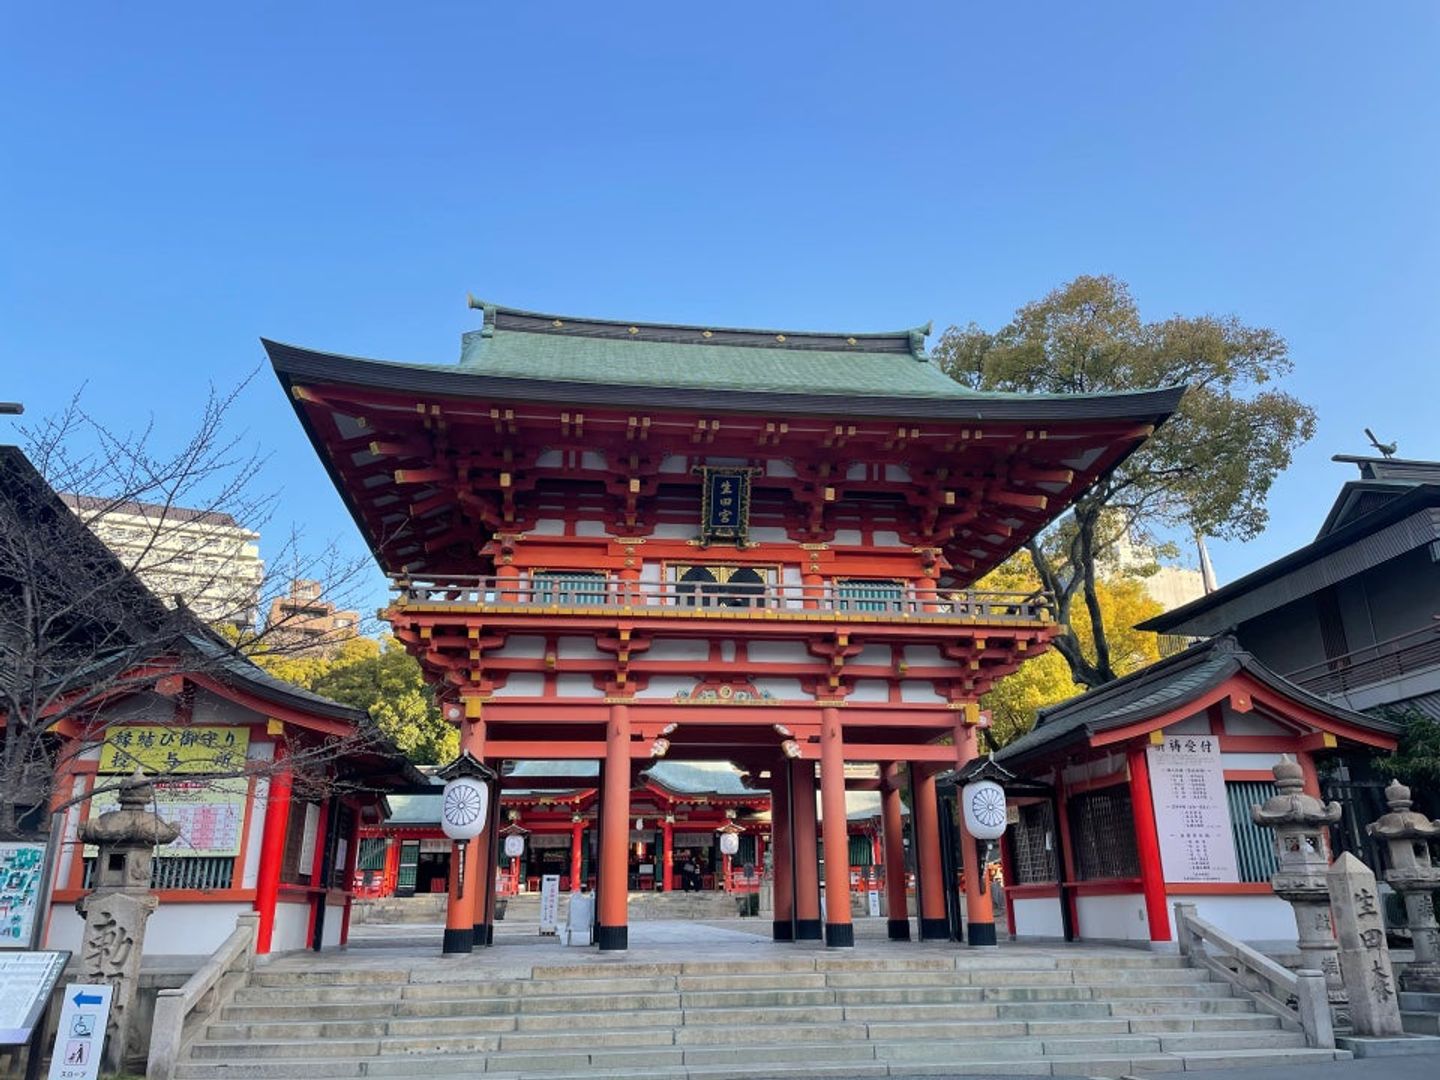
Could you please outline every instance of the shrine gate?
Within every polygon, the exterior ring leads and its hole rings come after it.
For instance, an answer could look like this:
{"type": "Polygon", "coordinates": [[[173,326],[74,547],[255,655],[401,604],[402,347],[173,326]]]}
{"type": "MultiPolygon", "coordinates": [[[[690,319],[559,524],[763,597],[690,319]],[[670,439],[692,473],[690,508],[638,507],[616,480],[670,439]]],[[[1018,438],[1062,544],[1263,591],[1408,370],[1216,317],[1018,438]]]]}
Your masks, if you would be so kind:
{"type": "MultiPolygon", "coordinates": [[[[659,759],[732,761],[771,792],[775,938],[851,946],[844,764],[879,764],[887,864],[899,865],[901,783],[912,788],[921,937],[948,937],[934,775],[976,757],[979,695],[1046,646],[1056,627],[1046,596],[974,592],[972,585],[1067,508],[1078,495],[1135,449],[1176,407],[1181,388],[1121,394],[1036,396],[973,393],[946,377],[923,351],[928,328],[887,334],[803,333],[620,322],[544,315],[472,301],[484,323],[464,336],[460,364],[441,367],[350,358],[267,341],[265,347],[307,433],[397,593],[387,614],[396,635],[421,662],[468,751],[496,768],[511,760],[599,760],[598,945],[607,951],[626,948],[629,799],[639,770],[659,759]],[[821,917],[821,881],[832,902],[821,917]]],[[[453,870],[444,949],[461,952],[492,939],[493,865],[499,814],[464,875],[453,870]]],[[[994,943],[990,903],[973,874],[967,875],[970,943],[994,943]]],[[[890,874],[890,935],[908,939],[903,875],[890,874]]]]}

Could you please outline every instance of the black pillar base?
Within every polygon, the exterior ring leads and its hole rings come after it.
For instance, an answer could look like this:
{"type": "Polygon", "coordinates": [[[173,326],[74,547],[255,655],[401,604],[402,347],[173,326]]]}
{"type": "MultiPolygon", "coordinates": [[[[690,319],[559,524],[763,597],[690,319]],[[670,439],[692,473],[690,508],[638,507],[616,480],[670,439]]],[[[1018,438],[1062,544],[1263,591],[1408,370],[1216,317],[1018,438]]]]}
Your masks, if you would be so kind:
{"type": "Polygon", "coordinates": [[[789,920],[777,920],[772,923],[772,940],[786,942],[795,940],[795,933],[793,923],[789,920]]]}
{"type": "Polygon", "coordinates": [[[797,919],[795,923],[795,940],[822,940],[822,926],[819,919],[797,919]]]}
{"type": "Polygon", "coordinates": [[[596,943],[601,951],[622,951],[628,949],[628,925],[612,926],[603,925],[599,926],[596,938],[596,943]]]}
{"type": "Polygon", "coordinates": [[[445,928],[442,943],[442,954],[460,954],[472,952],[474,943],[474,928],[466,927],[457,929],[445,928]]]}
{"type": "Polygon", "coordinates": [[[487,947],[493,945],[493,924],[475,924],[473,932],[474,936],[473,940],[476,947],[487,947]]]}
{"type": "Polygon", "coordinates": [[[996,928],[993,922],[984,923],[970,922],[967,927],[967,943],[971,946],[997,946],[996,928]]]}
{"type": "Polygon", "coordinates": [[[831,948],[854,947],[854,928],[852,923],[826,923],[824,928],[826,946],[831,948]]]}
{"type": "Polygon", "coordinates": [[[926,918],[922,917],[919,921],[920,925],[920,940],[948,940],[950,936],[950,930],[948,920],[944,918],[926,918]]]}
{"type": "Polygon", "coordinates": [[[888,936],[891,941],[909,941],[911,936],[909,919],[887,919],[888,936]]]}

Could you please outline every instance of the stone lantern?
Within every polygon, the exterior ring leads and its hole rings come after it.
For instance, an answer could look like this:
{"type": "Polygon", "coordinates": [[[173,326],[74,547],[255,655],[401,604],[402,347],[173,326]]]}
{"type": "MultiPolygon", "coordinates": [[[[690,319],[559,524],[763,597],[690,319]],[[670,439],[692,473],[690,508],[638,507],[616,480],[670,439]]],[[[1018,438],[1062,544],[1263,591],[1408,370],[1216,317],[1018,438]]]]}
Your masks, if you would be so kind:
{"type": "Polygon", "coordinates": [[[1433,903],[1433,893],[1440,888],[1440,868],[1432,864],[1428,843],[1440,838],[1440,820],[1430,821],[1410,808],[1412,804],[1410,788],[1393,779],[1384,791],[1391,811],[1368,826],[1369,834],[1387,842],[1389,867],[1384,874],[1385,881],[1403,896],[1415,955],[1414,962],[1408,966],[1400,981],[1407,992],[1440,993],[1440,935],[1433,903]]]}
{"type": "Polygon", "coordinates": [[[1326,874],[1330,861],[1326,828],[1339,820],[1342,808],[1335,801],[1327,804],[1303,791],[1303,771],[1295,760],[1286,755],[1272,768],[1278,793],[1250,810],[1255,824],[1273,830],[1277,868],[1271,879],[1273,891],[1293,906],[1303,969],[1323,971],[1331,1002],[1345,1002],[1345,993],[1339,965],[1326,874]]]}
{"type": "Polygon", "coordinates": [[[79,961],[83,982],[110,984],[113,988],[103,1063],[107,1071],[122,1072],[130,1039],[146,923],[159,901],[149,890],[156,846],[171,843],[180,831],[147,809],[154,799],[154,789],[139,769],[119,787],[119,808],[80,824],[79,840],[97,847],[93,889],[75,905],[86,921],[79,961]]]}

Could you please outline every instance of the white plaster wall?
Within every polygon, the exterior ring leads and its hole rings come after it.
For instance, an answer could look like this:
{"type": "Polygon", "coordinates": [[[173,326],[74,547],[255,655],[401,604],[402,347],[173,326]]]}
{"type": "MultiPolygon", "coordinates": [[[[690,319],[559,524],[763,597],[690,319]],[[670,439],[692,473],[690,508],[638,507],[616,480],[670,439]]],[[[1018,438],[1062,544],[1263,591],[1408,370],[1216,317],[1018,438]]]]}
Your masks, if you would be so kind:
{"type": "Polygon", "coordinates": [[[1064,938],[1064,929],[1061,905],[1058,897],[1043,898],[1021,898],[1008,901],[1012,933],[1020,937],[1043,937],[1064,938]]]}
{"type": "Polygon", "coordinates": [[[660,473],[684,473],[688,471],[687,457],[683,455],[670,455],[663,458],[659,468],[660,473]]]}
{"type": "Polygon", "coordinates": [[[1224,769],[1235,770],[1268,770],[1280,761],[1281,755],[1277,753],[1238,753],[1222,752],[1222,764],[1224,769]]]}
{"type": "Polygon", "coordinates": [[[545,647],[545,638],[540,636],[524,635],[510,636],[501,648],[489,654],[491,657],[504,658],[539,658],[544,655],[545,647]]]}
{"type": "Polygon", "coordinates": [[[863,462],[855,462],[848,467],[845,475],[845,479],[862,481],[866,479],[868,470],[867,464],[863,462]]]}
{"type": "Polygon", "coordinates": [[[809,655],[804,644],[800,642],[753,641],[748,644],[748,657],[752,662],[763,663],[802,663],[813,662],[813,658],[809,655]]]}
{"type": "Polygon", "coordinates": [[[924,666],[928,667],[939,666],[943,663],[938,647],[934,646],[909,645],[904,647],[904,661],[911,666],[924,666]]]}
{"type": "Polygon", "coordinates": [[[736,658],[736,643],[732,640],[727,639],[720,642],[720,650],[721,660],[726,663],[733,663],[736,658]]]}
{"type": "Polygon", "coordinates": [[[796,475],[793,467],[789,462],[779,459],[771,459],[766,462],[765,470],[767,476],[778,477],[793,477],[796,475]]]}
{"type": "Polygon", "coordinates": [[[581,455],[581,468],[589,470],[596,470],[605,471],[607,467],[605,456],[599,452],[589,451],[583,451],[581,455]]]}
{"type": "Polygon", "coordinates": [[[559,450],[548,450],[541,453],[537,458],[536,465],[541,468],[558,467],[563,464],[563,452],[559,450]]]}
{"type": "Polygon", "coordinates": [[[1226,733],[1236,735],[1286,735],[1286,728],[1266,718],[1253,713],[1235,713],[1227,705],[1224,709],[1223,721],[1226,733]]]}
{"type": "MultiPolygon", "coordinates": [[[[235,916],[253,910],[250,903],[182,903],[161,903],[147,922],[144,949],[146,956],[208,956],[218,948],[235,928],[235,916]]],[[[46,947],[78,952],[82,939],[84,922],[71,905],[54,907],[46,947]]]]}
{"type": "Polygon", "coordinates": [[[900,684],[900,693],[902,702],[913,703],[940,703],[946,700],[942,695],[936,692],[932,683],[927,680],[903,680],[900,684]]]}
{"type": "Polygon", "coordinates": [[[646,689],[635,694],[636,699],[670,699],[681,693],[689,695],[698,683],[696,678],[681,676],[652,676],[646,689]]]}
{"type": "Polygon", "coordinates": [[[601,537],[609,535],[603,521],[591,519],[583,519],[575,523],[575,535],[582,537],[601,537]]]}
{"type": "Polygon", "coordinates": [[[837,529],[833,543],[836,545],[858,545],[862,543],[862,535],[859,529],[837,529]]]}
{"type": "Polygon", "coordinates": [[[604,691],[596,687],[591,676],[577,673],[566,673],[557,676],[556,684],[558,694],[563,697],[588,698],[604,698],[604,691]]]}
{"type": "Polygon", "coordinates": [[[592,638],[576,636],[565,636],[559,638],[557,642],[557,654],[560,659],[603,659],[606,655],[596,647],[592,638]]]}
{"type": "MultiPolygon", "coordinates": [[[[86,804],[76,802],[66,809],[63,816],[62,829],[63,842],[56,862],[53,883],[68,882],[77,853],[80,847],[78,843],[78,829],[86,804]]],[[[71,794],[73,798],[78,798],[89,790],[91,777],[82,774],[75,776],[71,794]]]]}
{"type": "Polygon", "coordinates": [[[1167,912],[1174,935],[1174,904],[1178,902],[1195,903],[1199,917],[1242,940],[1256,942],[1295,942],[1297,935],[1293,912],[1288,903],[1273,895],[1193,895],[1172,894],[1167,897],[1167,912]]]}
{"type": "Polygon", "coordinates": [[[662,582],[663,566],[659,561],[641,562],[639,581],[645,584],[656,585],[662,582]]]}
{"type": "Polygon", "coordinates": [[[544,690],[544,676],[539,673],[531,672],[517,672],[509,675],[504,685],[496,688],[493,693],[495,698],[516,697],[530,697],[542,695],[544,690]]]}
{"type": "Polygon", "coordinates": [[[324,923],[322,929],[322,947],[335,947],[339,945],[345,910],[344,905],[327,905],[325,913],[324,923]]]}
{"type": "Polygon", "coordinates": [[[888,684],[885,680],[873,679],[861,679],[856,681],[848,700],[859,703],[883,703],[889,701],[889,689],[888,684]]]}
{"type": "Polygon", "coordinates": [[[855,665],[871,665],[890,666],[892,662],[892,653],[889,645],[865,645],[861,650],[849,663],[855,665]]]}
{"type": "Polygon", "coordinates": [[[683,639],[659,638],[654,640],[644,655],[644,659],[656,661],[703,661],[709,658],[709,642],[702,639],[683,639]]]}
{"type": "Polygon", "coordinates": [[[908,482],[911,478],[909,470],[905,466],[897,464],[886,464],[884,467],[886,481],[893,481],[908,482]]]}
{"type": "Polygon", "coordinates": [[[1082,896],[1077,898],[1078,928],[1080,937],[1088,939],[1137,940],[1149,941],[1147,910],[1143,894],[1130,894],[1099,896],[1082,896]]]}
{"type": "Polygon", "coordinates": [[[777,526],[752,526],[749,530],[749,537],[752,543],[785,543],[789,538],[785,528],[777,526]]]}
{"type": "Polygon", "coordinates": [[[889,530],[875,530],[873,534],[873,542],[876,546],[889,547],[910,547],[902,541],[898,532],[889,530]]]}
{"type": "Polygon", "coordinates": [[[678,523],[658,523],[653,527],[651,535],[657,538],[670,539],[691,539],[696,535],[697,531],[696,527],[688,524],[678,523]]]}
{"type": "Polygon", "coordinates": [[[756,678],[751,681],[759,693],[768,693],[777,700],[811,700],[811,696],[805,693],[798,678],[756,678]]]}
{"type": "Polygon", "coordinates": [[[539,518],[526,530],[529,535],[565,535],[565,519],[539,518]]]}
{"type": "Polygon", "coordinates": [[[282,952],[308,948],[307,933],[309,922],[309,903],[289,903],[281,901],[277,903],[273,928],[271,952],[282,952]]]}
{"type": "Polygon", "coordinates": [[[245,859],[241,873],[240,887],[248,889],[256,888],[258,881],[258,868],[263,840],[264,824],[268,802],[269,780],[262,777],[256,779],[253,798],[249,809],[250,817],[248,824],[245,859]]]}

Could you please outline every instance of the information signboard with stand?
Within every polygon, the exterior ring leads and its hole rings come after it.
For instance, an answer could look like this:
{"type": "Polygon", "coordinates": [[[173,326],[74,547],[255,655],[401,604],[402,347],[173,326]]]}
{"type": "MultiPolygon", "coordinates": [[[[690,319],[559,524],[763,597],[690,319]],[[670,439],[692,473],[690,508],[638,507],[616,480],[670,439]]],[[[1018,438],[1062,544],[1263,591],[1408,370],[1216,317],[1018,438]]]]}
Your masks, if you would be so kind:
{"type": "Polygon", "coordinates": [[[0,952],[0,1046],[17,1047],[28,1046],[25,1079],[32,1080],[39,1076],[43,1034],[53,991],[71,955],[67,950],[36,952],[0,952]]]}
{"type": "Polygon", "coordinates": [[[97,1080],[101,1065],[113,990],[110,984],[72,984],[67,985],[64,993],[48,1080],[97,1080]]]}
{"type": "Polygon", "coordinates": [[[540,898],[539,931],[540,935],[553,935],[557,933],[559,892],[559,875],[546,874],[542,876],[540,898]]]}

